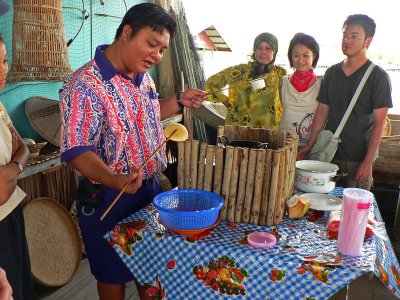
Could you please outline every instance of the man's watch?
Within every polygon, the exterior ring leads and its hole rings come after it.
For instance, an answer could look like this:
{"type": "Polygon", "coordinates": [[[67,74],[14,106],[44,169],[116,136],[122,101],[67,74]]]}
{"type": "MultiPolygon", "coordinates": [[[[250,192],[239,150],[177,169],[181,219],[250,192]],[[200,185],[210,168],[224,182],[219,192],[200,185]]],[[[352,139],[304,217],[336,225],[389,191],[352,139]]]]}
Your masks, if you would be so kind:
{"type": "Polygon", "coordinates": [[[180,98],[181,94],[180,90],[178,93],[177,91],[176,97],[178,105],[181,110],[185,107],[181,101],[180,98]]]}
{"type": "Polygon", "coordinates": [[[14,163],[15,164],[19,167],[20,171],[19,173],[22,173],[24,170],[24,168],[22,164],[17,161],[10,161],[10,163],[14,163]]]}

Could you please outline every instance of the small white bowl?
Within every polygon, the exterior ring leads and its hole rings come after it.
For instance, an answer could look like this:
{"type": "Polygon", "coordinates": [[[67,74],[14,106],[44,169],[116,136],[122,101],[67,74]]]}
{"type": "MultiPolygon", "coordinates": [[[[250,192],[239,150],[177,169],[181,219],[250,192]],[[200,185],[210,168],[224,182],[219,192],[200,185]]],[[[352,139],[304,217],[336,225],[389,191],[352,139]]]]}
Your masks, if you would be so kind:
{"type": "Polygon", "coordinates": [[[252,90],[254,91],[264,88],[266,86],[265,83],[264,79],[262,78],[258,79],[256,79],[251,81],[252,90]]]}

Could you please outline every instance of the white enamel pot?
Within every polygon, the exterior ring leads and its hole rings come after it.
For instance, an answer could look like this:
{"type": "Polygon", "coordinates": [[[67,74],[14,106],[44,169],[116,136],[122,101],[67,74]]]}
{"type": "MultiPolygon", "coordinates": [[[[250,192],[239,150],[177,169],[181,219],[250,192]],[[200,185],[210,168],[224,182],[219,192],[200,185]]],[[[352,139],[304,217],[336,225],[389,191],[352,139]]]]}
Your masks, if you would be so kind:
{"type": "Polygon", "coordinates": [[[347,175],[346,173],[337,174],[339,167],[335,164],[312,160],[301,160],[296,162],[296,167],[295,182],[296,188],[300,190],[305,192],[316,193],[329,193],[335,188],[337,179],[347,175]]]}

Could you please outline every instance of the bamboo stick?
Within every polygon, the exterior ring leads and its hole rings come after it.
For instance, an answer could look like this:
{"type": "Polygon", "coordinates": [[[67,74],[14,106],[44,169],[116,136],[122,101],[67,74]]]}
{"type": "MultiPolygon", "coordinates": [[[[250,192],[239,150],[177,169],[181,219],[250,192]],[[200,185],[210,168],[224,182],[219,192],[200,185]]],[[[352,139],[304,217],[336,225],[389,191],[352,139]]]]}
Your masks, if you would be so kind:
{"type": "MultiPolygon", "coordinates": [[[[218,126],[217,133],[217,137],[224,135],[224,126],[218,126]]],[[[217,143],[218,146],[218,138],[216,143],[217,143]]]]}
{"type": "Polygon", "coordinates": [[[235,222],[241,222],[242,220],[243,209],[246,189],[247,175],[248,170],[249,148],[243,148],[243,150],[240,159],[241,160],[240,165],[240,169],[239,180],[237,197],[236,202],[235,222]]]}
{"type": "Polygon", "coordinates": [[[190,180],[191,188],[193,189],[197,189],[197,182],[198,166],[198,162],[199,156],[198,158],[199,152],[199,140],[192,140],[191,153],[191,164],[190,171],[191,175],[190,176],[190,180]]]}
{"type": "Polygon", "coordinates": [[[206,155],[206,159],[205,172],[204,177],[203,190],[210,191],[212,190],[213,174],[213,166],[214,162],[215,146],[213,145],[209,145],[207,146],[206,155]]]}
{"type": "Polygon", "coordinates": [[[272,162],[271,181],[270,186],[269,201],[268,205],[267,222],[267,226],[273,226],[274,222],[275,207],[276,203],[277,195],[277,188],[279,172],[280,155],[280,151],[273,151],[272,162]]]}
{"type": "Polygon", "coordinates": [[[275,150],[276,150],[277,147],[276,146],[274,143],[273,139],[272,130],[268,129],[265,131],[265,135],[266,135],[269,147],[268,148],[275,150]]]}
{"type": "Polygon", "coordinates": [[[246,188],[244,204],[243,209],[242,221],[246,223],[249,223],[251,210],[253,199],[254,182],[255,178],[256,162],[257,154],[257,150],[255,149],[250,149],[249,153],[249,157],[247,177],[246,188]]]}
{"type": "Polygon", "coordinates": [[[240,161],[240,157],[242,150],[242,148],[234,147],[233,160],[231,176],[229,197],[227,215],[227,220],[231,222],[235,222],[235,211],[237,192],[239,173],[240,161]]]}
{"type": "Polygon", "coordinates": [[[280,159],[278,177],[277,189],[276,200],[275,210],[274,217],[274,225],[279,225],[281,221],[282,215],[283,217],[284,199],[284,185],[286,166],[285,154],[284,150],[280,149],[279,151],[280,155],[280,159]]]}
{"type": "Polygon", "coordinates": [[[197,189],[203,189],[204,176],[205,168],[205,164],[207,148],[207,144],[206,143],[202,143],[200,147],[200,152],[198,170],[197,185],[197,189]]]}
{"type": "Polygon", "coordinates": [[[237,126],[230,125],[226,125],[225,127],[224,125],[224,131],[223,135],[227,136],[230,140],[234,140],[235,139],[235,135],[237,130],[236,129],[237,126]]]}
{"type": "Polygon", "coordinates": [[[223,174],[223,166],[224,162],[223,159],[224,149],[221,147],[216,147],[215,158],[215,168],[214,177],[213,192],[219,195],[221,195],[222,184],[223,174]]]}
{"type": "Polygon", "coordinates": [[[184,143],[185,151],[184,149],[186,156],[185,154],[184,161],[184,188],[187,189],[191,189],[191,182],[190,178],[191,172],[191,144],[192,146],[191,140],[186,140],[184,143]]]}
{"type": "Polygon", "coordinates": [[[249,140],[248,137],[248,132],[250,131],[250,127],[244,126],[236,126],[235,134],[234,138],[231,139],[236,140],[242,140],[244,141],[249,140]]]}
{"type": "Polygon", "coordinates": [[[270,192],[271,173],[272,169],[272,154],[273,150],[267,148],[266,152],[266,156],[264,165],[265,171],[263,184],[263,188],[261,204],[260,213],[260,219],[259,224],[264,226],[267,225],[267,215],[269,202],[270,192]]]}
{"type": "Polygon", "coordinates": [[[261,205],[262,189],[265,170],[264,165],[265,164],[266,150],[264,149],[260,149],[258,150],[257,151],[257,160],[255,174],[255,179],[254,190],[253,203],[251,208],[250,221],[251,224],[259,225],[259,221],[261,205]]]}
{"type": "Polygon", "coordinates": [[[222,195],[221,195],[224,199],[224,206],[221,211],[221,215],[220,216],[221,220],[226,220],[227,218],[227,213],[229,201],[229,197],[230,185],[231,176],[233,160],[233,156],[234,148],[231,146],[227,146],[226,149],[225,163],[224,170],[224,174],[222,188],[222,195]]]}
{"type": "Polygon", "coordinates": [[[185,185],[184,172],[185,165],[184,167],[185,148],[185,142],[177,142],[178,150],[178,162],[177,167],[178,185],[178,189],[184,189],[185,185]]]}

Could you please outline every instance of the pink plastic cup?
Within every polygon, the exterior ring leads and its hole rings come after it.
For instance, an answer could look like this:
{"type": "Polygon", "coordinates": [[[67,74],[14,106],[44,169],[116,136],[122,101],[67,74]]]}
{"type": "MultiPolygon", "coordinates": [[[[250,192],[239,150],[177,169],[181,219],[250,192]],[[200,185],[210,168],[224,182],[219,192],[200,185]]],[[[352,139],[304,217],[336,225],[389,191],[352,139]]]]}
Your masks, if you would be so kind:
{"type": "Polygon", "coordinates": [[[274,235],[267,232],[260,232],[256,231],[248,235],[247,240],[250,245],[255,248],[269,248],[273,247],[276,243],[276,238],[274,235]]]}

